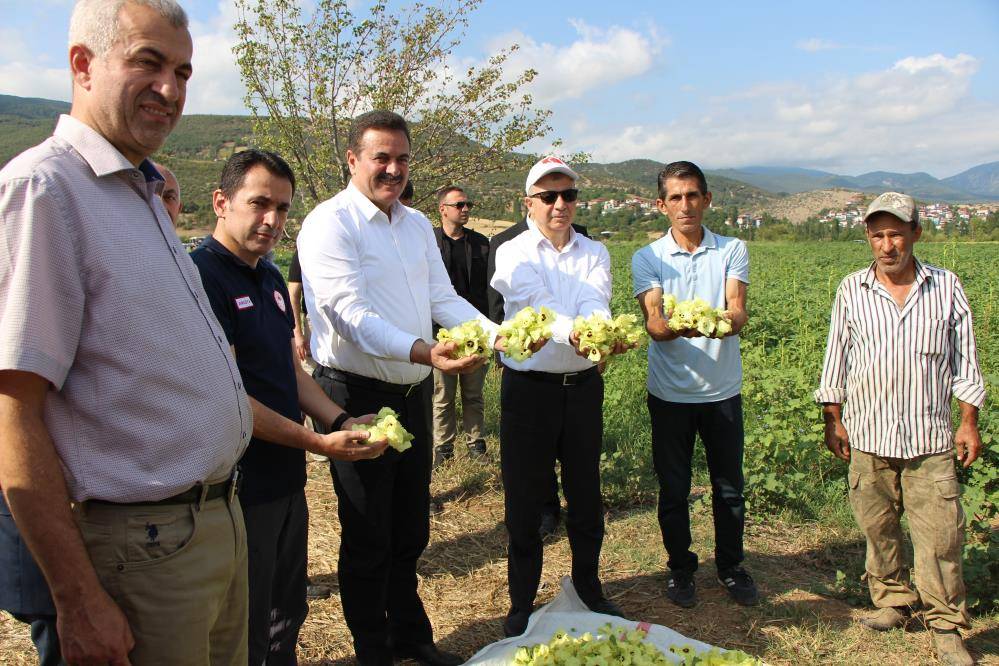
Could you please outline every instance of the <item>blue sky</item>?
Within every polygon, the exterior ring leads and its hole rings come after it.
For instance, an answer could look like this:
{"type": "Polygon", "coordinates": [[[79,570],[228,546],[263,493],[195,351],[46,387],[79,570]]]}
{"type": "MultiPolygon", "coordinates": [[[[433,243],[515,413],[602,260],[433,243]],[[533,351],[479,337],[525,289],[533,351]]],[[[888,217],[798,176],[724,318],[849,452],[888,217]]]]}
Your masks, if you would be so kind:
{"type": "MultiPolygon", "coordinates": [[[[692,159],[711,169],[759,164],[809,167],[851,174],[874,170],[925,171],[942,178],[983,162],[999,160],[999,3],[994,0],[879,2],[675,2],[651,1],[538,3],[519,0],[487,0],[472,16],[466,40],[453,56],[461,62],[481,62],[499,47],[520,44],[512,65],[540,71],[532,92],[538,102],[554,111],[551,136],[528,147],[540,152],[557,136],[569,150],[584,150],[602,162],[644,157],[659,160],[692,159]]],[[[65,63],[65,37],[72,0],[0,0],[0,93],[68,99],[69,87],[65,63]]],[[[231,57],[233,11],[228,0],[183,1],[192,18],[196,74],[191,83],[187,112],[242,113],[242,88],[231,57]]]]}

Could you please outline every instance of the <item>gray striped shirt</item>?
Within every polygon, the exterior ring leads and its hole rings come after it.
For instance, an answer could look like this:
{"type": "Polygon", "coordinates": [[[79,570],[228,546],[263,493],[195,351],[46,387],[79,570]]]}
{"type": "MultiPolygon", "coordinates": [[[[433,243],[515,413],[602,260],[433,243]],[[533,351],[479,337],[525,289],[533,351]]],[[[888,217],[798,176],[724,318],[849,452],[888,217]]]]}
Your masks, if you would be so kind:
{"type": "Polygon", "coordinates": [[[61,460],[72,500],[98,499],[121,502],[152,501],[175,495],[199,482],[225,479],[242,454],[252,429],[252,416],[234,359],[204,291],[198,271],[176,235],[156,192],[163,187],[146,160],[138,170],[94,129],[69,116],[61,117],[52,138],[14,158],[0,173],[0,370],[25,370],[51,382],[43,417],[61,460]]]}
{"type": "Polygon", "coordinates": [[[833,307],[822,378],[814,399],[821,403],[845,403],[843,419],[851,447],[878,456],[908,459],[947,451],[952,448],[951,397],[980,408],[984,401],[985,388],[978,362],[970,308],[958,278],[952,272],[916,261],[915,284],[901,309],[876,277],[875,264],[847,276],[839,286],[833,307]]]}

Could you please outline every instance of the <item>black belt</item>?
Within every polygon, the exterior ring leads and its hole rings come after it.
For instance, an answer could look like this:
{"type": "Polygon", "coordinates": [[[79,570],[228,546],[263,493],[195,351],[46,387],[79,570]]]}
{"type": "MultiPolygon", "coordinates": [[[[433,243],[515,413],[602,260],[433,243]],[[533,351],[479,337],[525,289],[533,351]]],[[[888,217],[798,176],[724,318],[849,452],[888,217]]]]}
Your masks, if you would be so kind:
{"type": "Polygon", "coordinates": [[[583,383],[599,373],[598,368],[595,366],[582,371],[566,373],[556,373],[537,371],[529,371],[515,370],[506,366],[503,372],[511,372],[515,374],[524,376],[531,379],[557,384],[564,386],[575,386],[583,383]]]}
{"type": "Polygon", "coordinates": [[[91,504],[127,506],[148,506],[194,504],[201,501],[203,491],[205,491],[205,502],[224,497],[230,501],[239,491],[241,475],[237,467],[230,479],[206,486],[200,482],[187,490],[166,498],[154,501],[120,502],[93,499],[86,502],[91,504]]]}
{"type": "Polygon", "coordinates": [[[326,376],[341,382],[379,391],[401,395],[408,397],[422,386],[422,382],[411,384],[397,384],[323,366],[321,366],[321,375],[326,376]]]}

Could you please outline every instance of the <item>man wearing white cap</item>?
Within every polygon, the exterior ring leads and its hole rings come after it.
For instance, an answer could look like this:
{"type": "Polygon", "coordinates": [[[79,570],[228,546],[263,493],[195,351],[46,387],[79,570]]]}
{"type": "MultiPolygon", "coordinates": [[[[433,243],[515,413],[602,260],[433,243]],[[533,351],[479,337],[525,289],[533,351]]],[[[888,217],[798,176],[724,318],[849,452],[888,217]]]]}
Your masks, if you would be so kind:
{"type": "Polygon", "coordinates": [[[561,462],[562,484],[568,507],[566,526],[572,553],[572,580],[577,593],[592,611],[621,616],[621,610],[603,596],[597,571],[604,530],[599,470],[602,435],[603,382],[596,365],[579,353],[579,340],[571,331],[576,315],[610,314],[611,279],[609,254],[603,245],[577,234],[572,227],[578,193],[575,185],[578,175],[557,157],[546,157],[532,167],[526,181],[527,230],[498,248],[491,285],[503,296],[507,319],[525,306],[547,307],[556,313],[550,344],[520,363],[503,354],[500,438],[502,475],[505,492],[505,522],[509,536],[508,571],[511,607],[503,627],[507,637],[524,633],[541,578],[543,549],[539,528],[543,504],[549,499],[551,478],[556,459],[561,462]]]}
{"type": "Polygon", "coordinates": [[[986,393],[978,362],[970,308],[959,280],[952,272],[922,263],[913,255],[913,246],[921,234],[915,202],[909,196],[889,191],[874,200],[865,214],[866,233],[875,259],[871,265],[846,277],[839,286],[833,307],[821,384],[814,397],[823,405],[826,445],[834,455],[849,462],[849,496],[854,515],[867,540],[866,579],[877,612],[861,620],[862,625],[880,632],[905,626],[914,612],[924,608],[923,622],[930,627],[938,657],[944,664],[973,664],[958,630],[969,627],[962,570],[962,552],[965,522],[953,458],[967,468],[978,458],[982,446],[976,419],[986,393]],[[916,589],[910,584],[900,522],[903,511],[907,516],[915,555],[916,589]],[[955,434],[951,427],[951,396],[957,399],[962,418],[955,434]]]}

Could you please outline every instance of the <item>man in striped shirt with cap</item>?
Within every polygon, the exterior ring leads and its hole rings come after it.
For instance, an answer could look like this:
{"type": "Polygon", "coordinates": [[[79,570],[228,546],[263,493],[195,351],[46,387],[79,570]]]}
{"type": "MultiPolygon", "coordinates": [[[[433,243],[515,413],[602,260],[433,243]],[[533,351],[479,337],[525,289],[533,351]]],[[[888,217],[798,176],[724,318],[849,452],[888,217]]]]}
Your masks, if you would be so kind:
{"type": "Polygon", "coordinates": [[[838,457],[849,462],[849,493],[852,510],[867,539],[866,577],[876,612],[860,621],[868,628],[882,631],[904,626],[914,611],[925,606],[924,621],[931,629],[940,661],[947,664],[974,664],[957,629],[969,627],[961,560],[965,521],[961,505],[953,455],[967,468],[976,460],[982,447],[976,419],[986,393],[978,363],[970,309],[959,280],[952,272],[920,262],[913,254],[913,246],[921,234],[915,202],[908,196],[889,191],[873,200],[864,218],[874,259],[871,265],[846,277],[840,285],[834,302],[822,378],[815,400],[823,404],[826,446],[838,457]],[[907,512],[914,549],[917,591],[910,584],[899,520],[907,512]],[[957,398],[962,417],[957,432],[952,434],[950,397],[957,398]]]}

